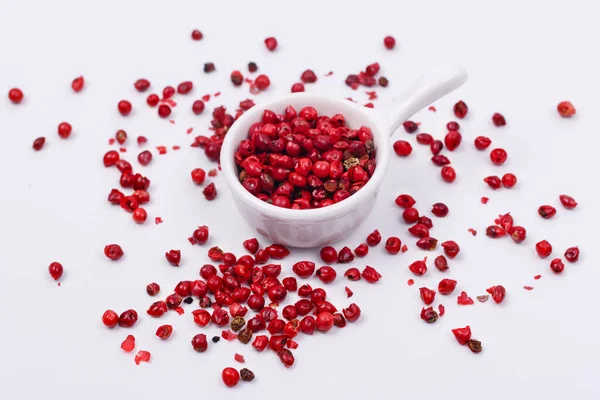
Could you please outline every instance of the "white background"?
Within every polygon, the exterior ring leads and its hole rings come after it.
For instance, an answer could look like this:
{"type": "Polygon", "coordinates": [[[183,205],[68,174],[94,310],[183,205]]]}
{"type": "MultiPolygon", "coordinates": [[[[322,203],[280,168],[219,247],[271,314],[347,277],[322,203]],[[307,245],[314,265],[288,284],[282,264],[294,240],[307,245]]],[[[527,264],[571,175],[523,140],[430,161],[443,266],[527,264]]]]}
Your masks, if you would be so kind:
{"type": "MultiPolygon", "coordinates": [[[[597,399],[600,394],[597,298],[599,274],[597,251],[597,178],[599,61],[596,43],[600,30],[591,1],[431,1],[248,2],[200,1],[1,1],[0,8],[0,127],[2,142],[1,170],[0,353],[0,398],[20,399],[191,398],[438,398],[458,399],[555,398],[597,399]],[[220,334],[216,328],[200,329],[193,324],[190,305],[182,317],[172,313],[161,320],[152,320],[144,313],[151,300],[145,293],[145,284],[159,281],[166,296],[179,280],[196,278],[209,246],[193,248],[186,239],[198,224],[210,225],[212,244],[242,255],[241,241],[254,235],[239,218],[220,176],[214,179],[220,194],[215,202],[207,202],[188,176],[193,167],[214,168],[199,150],[190,148],[186,128],[194,126],[194,134],[206,133],[212,108],[223,103],[232,112],[239,101],[249,96],[248,87],[234,89],[228,79],[232,69],[244,70],[251,60],[273,81],[270,89],[255,99],[264,102],[286,93],[305,68],[314,68],[320,79],[306,90],[368,101],[363,89],[352,91],[342,83],[346,76],[377,60],[392,84],[379,92],[378,108],[404,89],[420,72],[439,63],[459,62],[471,73],[469,82],[455,94],[436,104],[438,112],[423,111],[413,119],[422,123],[421,130],[442,139],[453,102],[463,98],[470,107],[468,118],[461,122],[464,142],[450,157],[459,177],[453,186],[440,181],[438,168],[431,165],[429,150],[402,131],[395,135],[413,142],[414,153],[405,160],[394,156],[373,217],[342,243],[355,247],[376,227],[384,236],[397,235],[411,247],[407,253],[389,257],[380,246],[351,266],[373,265],[385,276],[377,286],[358,281],[349,285],[364,314],[359,322],[321,336],[300,337],[295,366],[287,371],[272,352],[257,353],[249,346],[223,340],[201,355],[191,350],[190,339],[195,333],[220,334]],[[109,190],[118,185],[118,172],[101,167],[108,140],[121,127],[134,139],[140,133],[150,138],[149,147],[180,145],[182,150],[157,157],[143,171],[152,181],[148,223],[137,227],[128,215],[105,201],[109,190]],[[455,239],[463,250],[445,275],[432,268],[410,288],[408,264],[427,255],[415,247],[392,199],[403,191],[414,195],[421,213],[440,200],[451,208],[448,218],[435,220],[432,235],[441,240],[455,239]],[[474,298],[490,286],[503,283],[508,291],[506,302],[457,307],[455,296],[440,299],[448,313],[432,326],[420,321],[419,286],[435,287],[442,277],[453,277],[474,298]],[[153,91],[189,79],[195,81],[194,95],[176,97],[175,126],[157,117],[131,85],[139,77],[151,79],[153,91]],[[534,251],[535,242],[548,238],[559,257],[568,246],[579,245],[582,251],[580,263],[567,265],[564,273],[556,277],[534,251]],[[483,234],[496,215],[507,212],[528,229],[528,241],[516,246],[510,239],[493,241],[483,234]],[[224,366],[242,367],[232,359],[235,352],[243,354],[258,379],[231,390],[223,386],[219,374],[224,366]],[[105,329],[99,320],[105,309],[137,309],[141,318],[134,329],[105,329]],[[477,135],[486,135],[509,152],[509,161],[497,168],[471,145],[477,135]],[[458,345],[449,330],[469,324],[485,350],[478,356],[458,345]],[[128,333],[136,335],[138,348],[152,352],[152,363],[138,366],[118,347],[128,333]],[[484,176],[514,171],[520,181],[515,189],[492,192],[481,180],[484,176]],[[193,98],[220,90],[223,94],[198,118],[188,111],[193,98]],[[103,257],[103,246],[120,242],[127,255],[115,264],[103,257]],[[55,259],[66,267],[61,288],[49,278],[46,266],[55,259]],[[561,119],[555,111],[557,102],[570,99],[578,109],[575,118],[561,119]],[[181,248],[184,259],[179,270],[168,266],[162,254],[172,248],[181,248]],[[160,342],[153,333],[161,323],[171,323],[176,331],[168,342],[160,342]],[[544,221],[535,212],[540,204],[553,204],[559,209],[555,219],[544,221]],[[564,210],[557,201],[560,193],[572,194],[581,205],[574,211],[564,210]],[[116,103],[124,97],[132,101],[135,111],[126,119],[117,114],[116,103]],[[24,89],[26,100],[16,107],[5,96],[14,85],[24,89]],[[66,119],[75,129],[69,140],[59,140],[55,126],[66,119]],[[508,126],[494,128],[489,117],[497,110],[507,116],[508,126]],[[281,45],[274,54],[266,51],[263,39],[274,34],[281,45]],[[87,85],[81,94],[71,92],[70,82],[83,74],[87,85]],[[395,51],[385,51],[381,39],[391,33],[398,41],[395,51]],[[47,136],[47,146],[37,154],[30,145],[37,136],[47,136]],[[201,71],[204,61],[215,61],[217,72],[208,76],[201,71]],[[206,37],[194,43],[188,35],[198,27],[206,37]],[[162,216],[164,224],[154,225],[154,216],[162,216]],[[469,227],[480,231],[475,238],[466,231],[469,227]],[[483,195],[491,198],[486,206],[479,202],[483,195]]],[[[347,282],[340,278],[326,289],[339,307],[348,305],[343,289],[347,282]]],[[[297,259],[316,259],[317,251],[295,251],[283,264],[286,272],[297,259]]],[[[136,142],[130,139],[126,156],[138,170],[136,142]]]]}

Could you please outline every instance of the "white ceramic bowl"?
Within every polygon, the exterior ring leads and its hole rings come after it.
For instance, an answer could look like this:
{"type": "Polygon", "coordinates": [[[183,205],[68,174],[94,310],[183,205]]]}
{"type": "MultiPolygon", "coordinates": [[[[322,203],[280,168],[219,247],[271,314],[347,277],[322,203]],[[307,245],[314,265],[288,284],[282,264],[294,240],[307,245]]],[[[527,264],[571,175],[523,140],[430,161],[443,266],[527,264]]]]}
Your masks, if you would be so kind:
{"type": "Polygon", "coordinates": [[[461,67],[447,67],[424,76],[415,83],[404,95],[393,101],[387,112],[389,118],[379,110],[366,108],[344,99],[336,99],[308,93],[291,94],[271,103],[255,106],[246,112],[232,125],[227,134],[221,150],[221,167],[224,178],[233,195],[234,201],[242,217],[259,233],[267,237],[274,242],[294,247],[316,247],[331,243],[341,239],[359,225],[370,213],[375,205],[378,189],[386,172],[391,154],[390,136],[400,124],[416,112],[463,84],[466,80],[467,74],[461,67]],[[289,104],[299,112],[305,106],[314,106],[320,115],[333,115],[339,112],[345,116],[346,125],[354,129],[365,126],[370,128],[374,137],[377,164],[374,174],[364,187],[348,198],[338,203],[320,209],[296,210],[277,207],[260,200],[248,192],[239,181],[234,156],[240,142],[248,137],[248,131],[251,125],[261,119],[265,108],[281,114],[289,104]]]}

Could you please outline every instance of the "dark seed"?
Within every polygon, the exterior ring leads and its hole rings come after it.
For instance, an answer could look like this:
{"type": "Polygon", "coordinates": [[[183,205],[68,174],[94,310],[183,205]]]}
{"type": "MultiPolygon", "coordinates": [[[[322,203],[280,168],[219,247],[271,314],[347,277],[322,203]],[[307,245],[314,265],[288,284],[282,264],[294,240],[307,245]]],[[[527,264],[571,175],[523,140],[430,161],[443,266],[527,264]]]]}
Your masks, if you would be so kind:
{"type": "Polygon", "coordinates": [[[467,343],[468,346],[471,351],[475,353],[478,353],[482,351],[482,347],[481,342],[475,339],[470,339],[467,343]]]}
{"type": "Polygon", "coordinates": [[[184,303],[189,304],[193,303],[193,299],[192,297],[188,297],[184,299],[184,303]]]}
{"type": "Polygon", "coordinates": [[[248,382],[254,380],[255,376],[253,372],[246,368],[244,368],[240,370],[240,375],[242,380],[248,382]]]}
{"type": "Polygon", "coordinates": [[[205,73],[209,73],[215,70],[215,66],[214,63],[210,62],[204,64],[204,71],[205,73]]]}
{"type": "Polygon", "coordinates": [[[212,342],[216,343],[219,342],[220,338],[219,336],[215,336],[212,338],[212,342]]]}

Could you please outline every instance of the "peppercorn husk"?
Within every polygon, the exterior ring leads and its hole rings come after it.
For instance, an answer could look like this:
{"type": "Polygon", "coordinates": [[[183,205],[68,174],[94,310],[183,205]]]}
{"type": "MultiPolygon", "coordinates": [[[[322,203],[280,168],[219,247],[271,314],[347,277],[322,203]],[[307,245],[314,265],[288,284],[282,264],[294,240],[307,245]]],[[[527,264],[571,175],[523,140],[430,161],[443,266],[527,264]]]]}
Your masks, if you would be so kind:
{"type": "Polygon", "coordinates": [[[253,335],[252,331],[246,328],[242,330],[241,330],[238,335],[238,340],[243,343],[245,344],[249,343],[253,335]]]}
{"type": "Polygon", "coordinates": [[[470,339],[467,343],[467,345],[471,351],[475,353],[479,353],[482,351],[482,347],[481,342],[475,339],[470,339]]]}
{"type": "Polygon", "coordinates": [[[249,382],[253,380],[254,380],[255,376],[253,372],[246,368],[244,368],[240,370],[240,376],[243,381],[249,382]]]}
{"type": "Polygon", "coordinates": [[[343,162],[343,165],[346,170],[349,170],[351,167],[360,165],[358,158],[354,157],[350,157],[343,162]]]}
{"type": "Polygon", "coordinates": [[[245,323],[245,321],[243,317],[238,316],[233,319],[230,325],[233,332],[237,332],[241,330],[245,323]]]}

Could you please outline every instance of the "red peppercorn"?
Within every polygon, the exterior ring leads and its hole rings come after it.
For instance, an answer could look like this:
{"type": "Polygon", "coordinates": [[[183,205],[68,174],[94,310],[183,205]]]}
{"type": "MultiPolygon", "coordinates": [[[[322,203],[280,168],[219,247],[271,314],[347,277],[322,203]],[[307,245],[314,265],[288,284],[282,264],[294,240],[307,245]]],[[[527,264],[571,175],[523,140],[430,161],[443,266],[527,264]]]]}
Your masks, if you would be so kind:
{"type": "Polygon", "coordinates": [[[84,85],[84,78],[83,76],[79,76],[73,80],[71,86],[74,92],[79,92],[83,89],[84,85]]]}
{"type": "Polygon", "coordinates": [[[384,46],[389,50],[393,49],[395,46],[395,42],[396,44],[395,38],[391,36],[386,36],[384,39],[384,46]]]}
{"type": "Polygon", "coordinates": [[[306,278],[311,277],[315,270],[315,265],[313,262],[307,261],[301,261],[294,264],[292,269],[295,274],[302,278],[306,278]]]}
{"type": "Polygon", "coordinates": [[[418,131],[418,126],[415,122],[408,120],[403,123],[403,126],[406,132],[410,134],[410,133],[414,133],[417,129],[418,131]]]}
{"type": "Polygon", "coordinates": [[[159,326],[156,332],[156,336],[163,340],[164,340],[168,339],[171,335],[173,331],[173,329],[171,325],[162,325],[160,326],[159,326]]]}
{"type": "Polygon", "coordinates": [[[336,277],[336,271],[332,268],[329,266],[323,266],[318,269],[317,269],[315,274],[323,283],[328,284],[334,281],[336,277]]]}
{"type": "Polygon", "coordinates": [[[396,154],[399,156],[405,157],[411,154],[412,150],[412,147],[409,142],[401,140],[398,141],[397,141],[393,144],[393,148],[396,154]]]}
{"type": "Polygon", "coordinates": [[[507,214],[499,216],[499,219],[495,220],[495,223],[499,225],[501,227],[506,231],[510,231],[513,226],[514,222],[514,221],[510,213],[507,213],[507,214]]]}
{"type": "Polygon", "coordinates": [[[566,195],[563,194],[559,196],[560,201],[563,206],[568,209],[572,209],[576,208],[578,204],[573,197],[566,195]]]}
{"type": "Polygon", "coordinates": [[[146,210],[140,207],[138,207],[133,211],[132,215],[133,221],[139,224],[140,224],[145,222],[147,218],[147,214],[146,210]]]}
{"type": "Polygon", "coordinates": [[[434,238],[430,237],[423,237],[418,240],[416,244],[419,248],[424,250],[431,251],[435,250],[437,246],[438,240],[434,238]]]}
{"type": "Polygon", "coordinates": [[[158,294],[160,290],[160,286],[156,283],[151,283],[147,285],[146,290],[149,296],[154,296],[158,294]]]}
{"type": "Polygon", "coordinates": [[[442,255],[439,256],[434,259],[434,264],[436,268],[440,271],[444,271],[450,268],[448,266],[447,259],[442,255]]]}
{"type": "Polygon", "coordinates": [[[119,144],[124,144],[127,138],[127,134],[126,131],[122,130],[118,130],[115,135],[115,138],[119,144]]]}
{"type": "Polygon", "coordinates": [[[296,278],[292,277],[287,277],[282,280],[282,283],[285,289],[289,292],[293,292],[297,291],[297,282],[296,278]]]}
{"type": "Polygon", "coordinates": [[[132,109],[132,106],[130,102],[126,100],[121,100],[118,104],[118,109],[120,114],[124,116],[125,116],[129,115],[132,109]]]}
{"type": "Polygon", "coordinates": [[[296,83],[292,85],[291,90],[292,93],[304,92],[305,90],[304,84],[302,83],[296,83]]]}
{"type": "Polygon", "coordinates": [[[405,222],[411,224],[416,222],[419,218],[419,214],[418,210],[412,207],[411,207],[404,209],[402,216],[405,222]]]}
{"type": "Polygon", "coordinates": [[[483,150],[487,149],[490,145],[492,141],[488,138],[483,136],[479,136],[474,140],[474,144],[477,150],[483,150]]]}
{"type": "Polygon", "coordinates": [[[317,330],[324,333],[330,331],[333,326],[334,322],[334,318],[332,314],[328,312],[323,312],[319,314],[318,314],[316,318],[316,323],[315,325],[317,330]]]}
{"type": "Polygon", "coordinates": [[[456,242],[450,240],[450,241],[443,242],[441,245],[443,248],[446,255],[447,256],[452,259],[453,258],[460,252],[460,248],[456,242]]]}
{"type": "Polygon", "coordinates": [[[413,206],[416,202],[413,197],[407,194],[401,194],[403,195],[399,195],[395,200],[395,203],[399,206],[403,208],[408,208],[413,206]]]}
{"type": "Polygon", "coordinates": [[[492,117],[492,121],[495,126],[497,127],[504,126],[506,125],[506,121],[503,115],[499,113],[494,113],[492,117]]]}
{"type": "Polygon", "coordinates": [[[554,207],[547,205],[543,205],[538,208],[538,213],[541,217],[545,219],[549,219],[553,217],[556,213],[556,209],[554,207]]]}
{"type": "Polygon", "coordinates": [[[560,116],[566,118],[573,116],[576,112],[576,110],[572,104],[568,101],[563,101],[557,105],[557,110],[560,116]]]}
{"type": "Polygon", "coordinates": [[[421,319],[424,321],[428,323],[434,323],[438,320],[438,315],[436,311],[431,306],[427,308],[422,308],[422,310],[420,314],[421,319]]]}
{"type": "Polygon", "coordinates": [[[380,242],[382,238],[381,239],[381,235],[378,230],[374,230],[371,234],[368,235],[366,240],[368,245],[372,247],[378,245],[380,242]]]}
{"type": "Polygon", "coordinates": [[[429,289],[425,287],[422,287],[419,289],[420,293],[420,297],[423,302],[427,305],[429,305],[433,303],[435,299],[436,292],[433,290],[429,289]]]}
{"type": "Polygon", "coordinates": [[[345,277],[352,281],[355,281],[360,280],[361,276],[360,271],[356,268],[350,268],[345,272],[344,277],[345,277]]]}
{"type": "Polygon", "coordinates": [[[193,233],[193,237],[196,243],[201,245],[205,244],[208,240],[209,236],[209,229],[208,227],[204,225],[197,228],[193,233]]]}
{"type": "Polygon", "coordinates": [[[276,259],[282,259],[286,257],[290,254],[290,252],[285,246],[277,244],[269,245],[266,249],[270,257],[276,259]]]}
{"type": "Polygon", "coordinates": [[[557,273],[561,273],[564,269],[564,264],[560,258],[556,258],[551,261],[550,266],[553,272],[557,273]]]}
{"type": "Polygon", "coordinates": [[[282,285],[275,285],[269,289],[267,294],[270,300],[275,303],[280,303],[285,299],[287,295],[287,291],[285,289],[282,285]]]}
{"type": "Polygon", "coordinates": [[[458,148],[462,140],[462,136],[459,132],[455,131],[449,131],[445,137],[444,142],[446,147],[449,151],[453,151],[457,148],[458,148]]]}
{"type": "Polygon", "coordinates": [[[445,278],[440,281],[438,285],[438,290],[440,294],[444,295],[448,295],[452,293],[455,289],[457,282],[456,280],[450,279],[445,278]]]}
{"type": "Polygon", "coordinates": [[[184,81],[178,85],[177,90],[178,93],[184,95],[189,93],[193,88],[193,82],[189,81],[184,81]]]}
{"type": "Polygon", "coordinates": [[[430,149],[432,153],[434,156],[439,154],[443,148],[443,143],[439,140],[434,140],[430,145],[430,149]]]}
{"type": "Polygon", "coordinates": [[[138,316],[136,311],[131,309],[124,311],[119,317],[119,326],[128,328],[133,326],[137,322],[138,316]]]}
{"type": "Polygon", "coordinates": [[[506,231],[500,227],[493,225],[492,226],[488,226],[486,229],[486,235],[489,237],[494,238],[498,238],[502,237],[506,235],[506,231]]]}
{"type": "Polygon", "coordinates": [[[447,130],[450,131],[459,131],[460,129],[460,125],[455,121],[449,121],[446,126],[447,130]]]}
{"type": "Polygon", "coordinates": [[[213,200],[217,195],[216,187],[215,187],[214,183],[211,183],[205,187],[202,192],[205,197],[206,200],[213,200]]]}
{"type": "Polygon", "coordinates": [[[465,326],[467,327],[461,328],[452,329],[452,332],[454,335],[459,344],[464,345],[468,344],[467,343],[471,338],[471,330],[469,325],[465,326]]]}
{"type": "Polygon", "coordinates": [[[274,51],[277,47],[278,43],[276,39],[273,37],[269,37],[265,39],[264,42],[266,46],[269,51],[274,51]]]}
{"type": "Polygon", "coordinates": [[[418,260],[409,265],[409,270],[414,274],[418,276],[420,276],[424,275],[427,271],[427,267],[424,261],[418,260]]]}
{"type": "Polygon", "coordinates": [[[450,161],[446,156],[437,154],[439,155],[434,155],[431,159],[434,164],[438,166],[445,166],[451,163],[450,162],[450,161]]]}
{"type": "Polygon", "coordinates": [[[151,107],[155,107],[158,103],[160,99],[159,99],[158,95],[154,94],[150,94],[147,98],[146,100],[147,104],[151,107]]]}
{"type": "Polygon", "coordinates": [[[369,266],[366,266],[364,270],[362,271],[361,275],[363,279],[370,283],[374,283],[378,281],[381,277],[381,275],[373,268],[369,266]]]}
{"type": "Polygon", "coordinates": [[[243,76],[239,70],[235,70],[231,73],[230,77],[231,81],[232,82],[234,86],[239,86],[243,83],[244,79],[243,76]]]}
{"type": "Polygon", "coordinates": [[[504,299],[506,295],[506,289],[501,285],[497,285],[491,287],[485,290],[491,295],[492,295],[493,300],[498,304],[502,302],[504,299]]]}
{"type": "Polygon", "coordinates": [[[348,263],[354,260],[354,256],[351,249],[346,246],[339,251],[337,259],[338,263],[348,263]]]}
{"type": "Polygon", "coordinates": [[[243,246],[246,250],[252,254],[254,254],[258,251],[259,247],[259,243],[257,239],[256,238],[253,238],[246,240],[243,242],[243,246]]]}
{"type": "Polygon", "coordinates": [[[442,175],[442,179],[447,182],[450,183],[454,182],[456,179],[456,171],[453,170],[455,169],[447,165],[444,167],[442,167],[442,169],[440,173],[442,175]]]}
{"type": "Polygon", "coordinates": [[[36,139],[35,139],[33,143],[32,148],[36,151],[40,151],[43,147],[45,143],[45,137],[40,137],[36,139]]]}
{"type": "Polygon", "coordinates": [[[197,41],[201,40],[203,38],[203,34],[198,29],[194,29],[191,34],[191,36],[192,40],[197,41]]]}
{"type": "Polygon", "coordinates": [[[454,105],[453,109],[454,113],[457,118],[462,119],[467,115],[468,111],[468,106],[461,100],[454,105]]]}
{"type": "Polygon", "coordinates": [[[168,308],[167,303],[164,301],[157,301],[150,305],[150,306],[147,311],[147,314],[153,317],[158,318],[165,314],[167,312],[168,308]]]}
{"type": "MultiPolygon", "coordinates": [[[[208,344],[206,339],[206,335],[202,334],[198,334],[193,337],[193,338],[191,342],[193,349],[198,352],[203,352],[207,350],[208,344]]],[[[238,376],[238,381],[239,379],[239,374],[238,376]]]]}
{"type": "Polygon", "coordinates": [[[369,248],[367,244],[365,243],[361,243],[354,251],[355,255],[359,257],[363,257],[367,255],[369,250],[369,248]]]}
{"type": "Polygon", "coordinates": [[[433,138],[430,134],[426,133],[420,133],[416,135],[417,142],[420,144],[427,145],[431,145],[431,142],[432,144],[434,140],[433,138]]]}
{"type": "Polygon", "coordinates": [[[63,274],[63,267],[60,263],[56,262],[52,262],[49,266],[48,269],[50,276],[55,280],[56,280],[60,279],[63,274]]]}
{"type": "Polygon", "coordinates": [[[549,256],[552,252],[552,248],[551,244],[547,241],[546,240],[542,240],[536,244],[536,251],[540,258],[545,258],[549,256]]]}
{"type": "Polygon", "coordinates": [[[256,79],[254,83],[255,84],[257,89],[261,91],[265,90],[270,86],[270,82],[269,78],[265,75],[259,75],[256,79]]]}
{"type": "Polygon", "coordinates": [[[58,135],[63,139],[67,139],[70,135],[72,131],[72,128],[70,124],[66,122],[63,122],[58,125],[58,135]]]}
{"type": "Polygon", "coordinates": [[[367,66],[365,71],[367,75],[372,76],[376,75],[379,71],[380,70],[380,66],[378,63],[374,63],[372,64],[367,66]]]}
{"type": "Polygon", "coordinates": [[[503,186],[507,188],[511,188],[515,186],[517,182],[517,179],[515,175],[511,173],[506,173],[508,174],[504,174],[502,178],[502,182],[503,186]]]}
{"type": "Polygon", "coordinates": [[[165,256],[168,262],[173,266],[179,266],[181,259],[181,251],[179,250],[171,250],[167,252],[166,251],[165,256]]]}
{"type": "Polygon", "coordinates": [[[195,184],[200,185],[204,183],[206,174],[204,170],[201,168],[195,168],[195,169],[191,171],[191,175],[192,179],[195,184]]]}
{"type": "Polygon", "coordinates": [[[313,70],[307,69],[301,75],[301,81],[304,83],[313,83],[317,81],[317,77],[313,70]]]}
{"type": "Polygon", "coordinates": [[[432,214],[433,214],[438,217],[446,217],[449,211],[448,207],[443,203],[435,203],[432,207],[432,214]]]}
{"type": "Polygon", "coordinates": [[[117,244],[111,244],[104,247],[104,254],[110,259],[114,261],[115,261],[121,258],[124,254],[124,253],[121,247],[117,244]]]}
{"type": "Polygon", "coordinates": [[[499,148],[492,150],[490,153],[490,158],[493,164],[498,165],[503,165],[507,158],[507,154],[505,150],[500,148],[499,148]]]}
{"type": "Polygon", "coordinates": [[[409,233],[414,236],[417,237],[421,238],[425,237],[429,237],[429,229],[423,224],[419,223],[414,226],[408,229],[409,233]]]}
{"type": "Polygon", "coordinates": [[[205,105],[203,101],[199,99],[200,100],[195,100],[193,104],[192,105],[192,111],[195,115],[199,115],[200,114],[204,111],[205,107],[205,105]]]}
{"type": "Polygon", "coordinates": [[[526,238],[526,229],[520,226],[514,226],[509,230],[509,234],[513,240],[517,243],[519,243],[523,242],[526,238]]]}
{"type": "Polygon", "coordinates": [[[8,97],[11,102],[15,104],[20,104],[23,99],[24,96],[22,91],[21,90],[17,88],[12,88],[14,89],[10,89],[8,93],[8,97]]]}
{"type": "Polygon", "coordinates": [[[111,310],[106,310],[103,315],[102,317],[102,321],[105,326],[109,328],[114,328],[119,322],[119,317],[115,311],[111,310]]]}
{"type": "Polygon", "coordinates": [[[400,251],[401,243],[400,239],[396,237],[390,237],[386,240],[385,247],[385,248],[388,253],[389,254],[394,255],[398,253],[400,251]]]}
{"type": "Polygon", "coordinates": [[[351,303],[348,307],[343,309],[342,311],[345,318],[350,322],[355,322],[359,318],[361,314],[361,310],[355,303],[351,303]]]}
{"type": "Polygon", "coordinates": [[[577,262],[579,258],[580,251],[579,251],[578,247],[571,247],[566,250],[564,255],[566,260],[570,262],[577,262]]]}
{"type": "Polygon", "coordinates": [[[171,113],[171,108],[166,104],[161,104],[158,108],[158,115],[162,118],[167,118],[171,113]]]}

